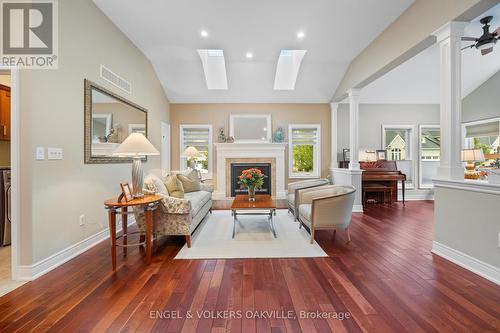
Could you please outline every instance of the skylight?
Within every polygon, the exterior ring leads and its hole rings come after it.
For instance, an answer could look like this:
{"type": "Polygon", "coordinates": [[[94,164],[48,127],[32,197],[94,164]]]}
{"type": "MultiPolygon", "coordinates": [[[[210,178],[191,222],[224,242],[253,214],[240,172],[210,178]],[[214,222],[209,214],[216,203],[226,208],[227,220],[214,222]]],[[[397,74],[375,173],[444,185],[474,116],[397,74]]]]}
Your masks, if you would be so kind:
{"type": "Polygon", "coordinates": [[[222,49],[198,49],[197,51],[200,57],[203,67],[207,88],[210,90],[227,90],[228,88],[226,72],[224,53],[222,49]]]}
{"type": "Polygon", "coordinates": [[[281,50],[277,65],[274,86],[274,90],[294,90],[295,88],[296,81],[301,64],[303,58],[307,50],[281,50]]]}

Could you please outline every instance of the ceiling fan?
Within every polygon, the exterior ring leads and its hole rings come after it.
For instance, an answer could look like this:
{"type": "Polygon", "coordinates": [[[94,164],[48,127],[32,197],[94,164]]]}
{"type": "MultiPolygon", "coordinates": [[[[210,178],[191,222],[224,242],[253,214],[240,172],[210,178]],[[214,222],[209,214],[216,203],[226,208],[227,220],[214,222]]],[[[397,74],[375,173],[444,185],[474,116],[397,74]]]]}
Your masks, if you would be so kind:
{"type": "Polygon", "coordinates": [[[462,41],[471,41],[475,43],[466,47],[462,48],[462,50],[469,48],[475,48],[481,51],[481,53],[483,56],[488,54],[492,52],[495,44],[500,37],[500,27],[495,30],[496,31],[490,32],[489,30],[490,26],[489,24],[493,18],[493,16],[486,16],[481,19],[480,22],[483,26],[483,34],[479,38],[471,37],[462,37],[462,41]]]}

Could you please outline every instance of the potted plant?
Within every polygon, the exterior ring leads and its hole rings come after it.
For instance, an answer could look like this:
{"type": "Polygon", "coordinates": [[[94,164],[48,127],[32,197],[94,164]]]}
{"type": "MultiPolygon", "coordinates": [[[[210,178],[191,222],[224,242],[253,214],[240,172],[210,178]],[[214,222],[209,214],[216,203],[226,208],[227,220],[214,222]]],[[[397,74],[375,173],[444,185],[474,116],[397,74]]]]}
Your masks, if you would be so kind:
{"type": "Polygon", "coordinates": [[[239,183],[244,186],[247,187],[248,191],[249,201],[255,201],[255,189],[260,189],[263,185],[265,176],[260,169],[255,168],[251,168],[242,171],[242,173],[239,177],[239,183]]]}

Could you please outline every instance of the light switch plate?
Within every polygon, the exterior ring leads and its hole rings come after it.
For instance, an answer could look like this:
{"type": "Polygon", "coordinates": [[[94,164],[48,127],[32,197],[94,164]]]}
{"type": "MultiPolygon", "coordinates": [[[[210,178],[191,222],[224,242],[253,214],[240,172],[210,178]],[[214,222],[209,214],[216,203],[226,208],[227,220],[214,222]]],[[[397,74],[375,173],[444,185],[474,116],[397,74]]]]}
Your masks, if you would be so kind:
{"type": "Polygon", "coordinates": [[[62,148],[48,148],[47,151],[47,155],[49,160],[62,160],[63,158],[63,152],[62,148]]]}
{"type": "Polygon", "coordinates": [[[45,158],[45,148],[43,147],[37,147],[36,150],[36,157],[35,155],[36,160],[44,160],[45,158]]]}

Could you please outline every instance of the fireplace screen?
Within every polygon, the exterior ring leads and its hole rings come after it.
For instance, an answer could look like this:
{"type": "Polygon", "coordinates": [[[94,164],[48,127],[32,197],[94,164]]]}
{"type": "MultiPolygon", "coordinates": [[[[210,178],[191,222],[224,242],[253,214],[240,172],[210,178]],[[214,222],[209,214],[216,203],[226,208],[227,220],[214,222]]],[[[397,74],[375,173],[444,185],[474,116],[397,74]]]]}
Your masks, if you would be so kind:
{"type": "Polygon", "coordinates": [[[267,176],[264,180],[264,186],[260,189],[256,189],[256,194],[265,194],[272,195],[271,188],[272,181],[271,176],[271,163],[231,163],[231,196],[234,197],[239,194],[247,194],[248,192],[246,188],[239,183],[239,177],[243,170],[251,168],[258,168],[267,176]]]}

